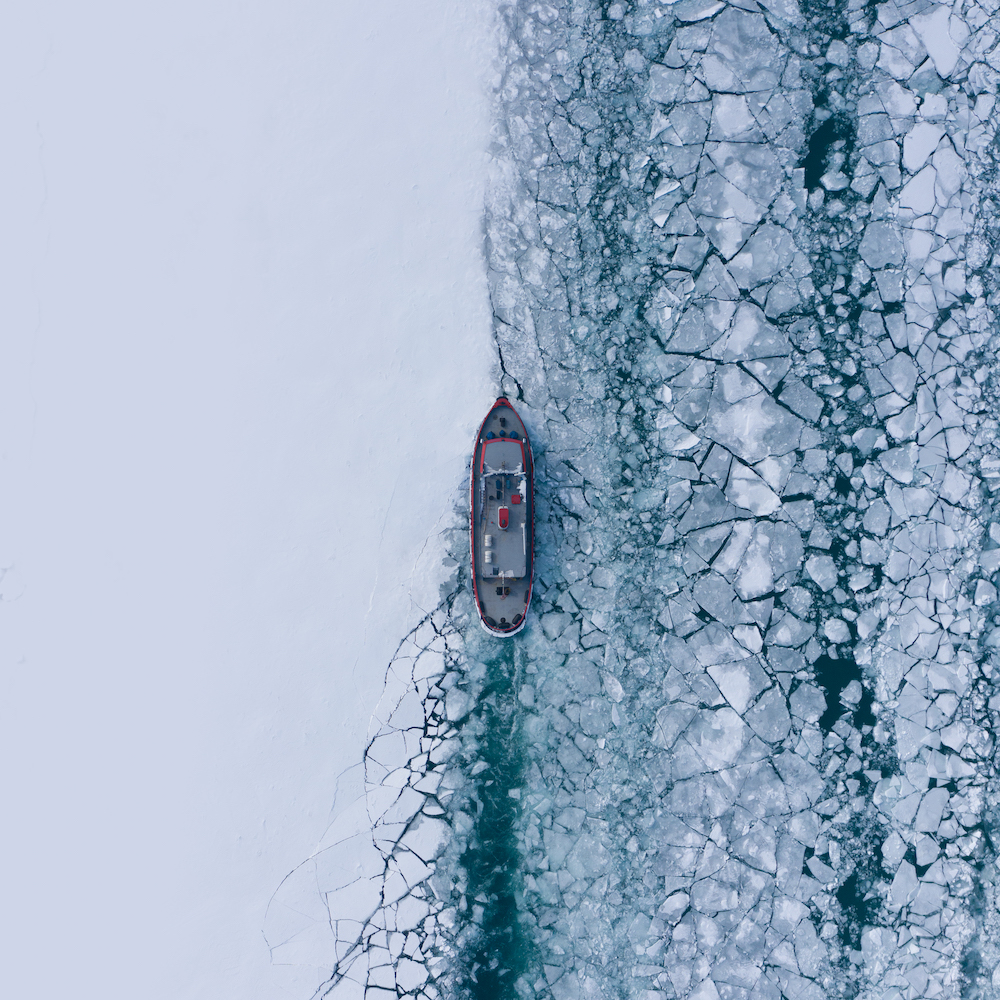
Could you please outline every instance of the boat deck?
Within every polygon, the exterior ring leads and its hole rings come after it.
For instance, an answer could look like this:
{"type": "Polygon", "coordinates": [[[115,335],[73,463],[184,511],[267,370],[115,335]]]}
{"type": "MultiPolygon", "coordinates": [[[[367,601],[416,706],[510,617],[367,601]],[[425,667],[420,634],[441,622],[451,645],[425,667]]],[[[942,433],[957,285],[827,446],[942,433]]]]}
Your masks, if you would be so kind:
{"type": "MultiPolygon", "coordinates": [[[[481,575],[485,578],[499,577],[519,579],[527,574],[527,527],[526,478],[524,474],[502,474],[485,476],[485,499],[481,512],[482,536],[480,540],[482,561],[481,575]]],[[[486,449],[487,460],[498,446],[509,442],[496,442],[486,449]]],[[[522,468],[520,457],[516,468],[522,468]]]]}
{"type": "Polygon", "coordinates": [[[526,612],[530,593],[532,538],[531,454],[523,425],[512,408],[502,407],[492,411],[482,429],[482,445],[477,445],[473,489],[473,553],[477,595],[483,616],[504,627],[505,622],[520,622],[526,612]]]}

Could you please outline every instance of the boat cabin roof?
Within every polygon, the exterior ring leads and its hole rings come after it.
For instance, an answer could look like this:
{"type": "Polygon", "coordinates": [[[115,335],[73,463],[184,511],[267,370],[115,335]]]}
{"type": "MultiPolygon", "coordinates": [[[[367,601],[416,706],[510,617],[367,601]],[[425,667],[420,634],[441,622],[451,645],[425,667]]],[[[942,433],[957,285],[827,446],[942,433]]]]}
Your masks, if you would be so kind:
{"type": "Polygon", "coordinates": [[[502,473],[508,475],[524,473],[524,456],[522,441],[503,438],[487,440],[483,449],[481,471],[486,475],[502,473]]]}

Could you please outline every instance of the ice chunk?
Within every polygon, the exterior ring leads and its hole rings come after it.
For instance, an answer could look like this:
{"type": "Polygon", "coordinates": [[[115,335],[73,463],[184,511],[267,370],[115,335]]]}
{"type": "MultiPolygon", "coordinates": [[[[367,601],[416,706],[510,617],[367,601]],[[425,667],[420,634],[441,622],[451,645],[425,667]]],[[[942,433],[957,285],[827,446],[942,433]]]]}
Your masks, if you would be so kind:
{"type": "MultiPolygon", "coordinates": [[[[780,163],[773,150],[765,144],[721,142],[707,145],[706,151],[719,172],[724,177],[759,206],[766,207],[771,203],[777,190],[781,171],[780,163]]],[[[772,250],[780,260],[790,260],[792,246],[789,233],[779,227],[766,225],[757,230],[777,241],[780,247],[776,246],[772,250]]],[[[785,264],[781,264],[776,270],[780,270],[785,264]]],[[[765,251],[762,243],[761,252],[765,251]]]]}
{"type": "Polygon", "coordinates": [[[789,807],[796,811],[808,808],[818,801],[824,790],[825,783],[815,768],[791,751],[784,751],[774,758],[775,765],[785,784],[786,793],[789,798],[789,807]]]}
{"type": "Polygon", "coordinates": [[[732,457],[728,451],[715,443],[702,464],[701,469],[701,476],[715,482],[720,488],[724,487],[729,478],[732,461],[732,457]]]}
{"type": "Polygon", "coordinates": [[[753,138],[760,138],[757,122],[751,113],[745,95],[723,94],[713,95],[712,129],[708,138],[717,140],[736,139],[744,141],[753,138]]]}
{"type": "Polygon", "coordinates": [[[779,493],[783,490],[794,463],[794,456],[790,454],[784,456],[776,457],[770,456],[757,464],[755,470],[773,490],[779,493]]]}
{"type": "Polygon", "coordinates": [[[894,960],[897,950],[897,941],[896,932],[889,928],[867,928],[863,931],[861,940],[863,957],[866,969],[873,981],[879,981],[885,971],[894,960]]]}
{"type": "Polygon", "coordinates": [[[936,832],[941,820],[942,815],[948,804],[949,798],[948,790],[943,787],[936,787],[925,793],[918,809],[915,820],[915,829],[922,832],[936,832]]]}
{"type": "Polygon", "coordinates": [[[746,601],[764,595],[772,589],[774,581],[773,571],[770,556],[770,536],[766,527],[760,524],[756,529],[752,539],[747,548],[735,582],[735,588],[742,599],[746,601]]]}
{"type": "Polygon", "coordinates": [[[812,422],[818,421],[822,413],[824,403],[821,398],[798,379],[790,379],[782,390],[779,398],[782,403],[799,415],[812,422]]]}
{"type": "Polygon", "coordinates": [[[738,461],[733,465],[726,492],[727,498],[736,506],[748,510],[756,516],[765,516],[774,512],[782,505],[780,499],[756,473],[738,461]]]}
{"type": "Polygon", "coordinates": [[[907,134],[904,139],[903,156],[903,164],[910,172],[915,173],[924,165],[937,146],[944,134],[944,130],[941,126],[924,121],[920,121],[907,134]]]}
{"type": "Polygon", "coordinates": [[[681,22],[692,23],[707,19],[715,14],[725,6],[723,0],[680,0],[671,7],[673,13],[681,22]]]}
{"type": "Polygon", "coordinates": [[[997,590],[992,584],[984,580],[978,580],[976,584],[974,599],[974,604],[978,607],[986,606],[994,603],[997,599],[997,590]]]}
{"type": "MultiPolygon", "coordinates": [[[[431,818],[424,815],[418,815],[413,823],[409,827],[401,842],[423,861],[428,862],[435,858],[440,852],[443,846],[447,841],[450,831],[446,823],[440,820],[431,818]]],[[[407,879],[412,886],[420,878],[407,879]]]]}
{"type": "Polygon", "coordinates": [[[899,483],[907,484],[913,481],[913,452],[912,445],[890,449],[879,456],[879,463],[888,474],[899,483]]]}
{"type": "Polygon", "coordinates": [[[690,743],[709,769],[716,770],[731,766],[738,759],[748,735],[747,728],[738,714],[727,706],[716,710],[702,710],[693,720],[683,736],[690,743]]]}
{"type": "MultiPolygon", "coordinates": [[[[705,979],[694,988],[688,995],[690,1000],[720,1000],[720,994],[715,982],[711,979],[705,979]]],[[[725,907],[718,907],[719,910],[725,907]]],[[[710,912],[717,912],[713,910],[710,912]]]]}
{"type": "MultiPolygon", "coordinates": [[[[690,891],[692,908],[703,913],[714,914],[735,909],[738,904],[738,893],[736,888],[719,877],[709,877],[696,882],[690,891]]],[[[720,996],[711,983],[712,992],[705,992],[700,995],[707,998],[720,996]]]]}
{"type": "Polygon", "coordinates": [[[734,710],[742,715],[767,684],[767,677],[751,658],[740,662],[711,665],[707,671],[734,710]]]}
{"type": "Polygon", "coordinates": [[[779,55],[776,39],[771,33],[763,17],[730,6],[714,20],[710,50],[702,61],[706,84],[714,91],[734,93],[749,93],[771,91],[778,86],[784,61],[779,55]]]}
{"type": "Polygon", "coordinates": [[[672,105],[684,96],[684,82],[685,74],[684,70],[671,68],[653,63],[649,69],[649,95],[655,101],[665,104],[672,105]]]}
{"type": "Polygon", "coordinates": [[[904,761],[914,759],[924,745],[929,744],[936,746],[938,741],[929,730],[922,724],[898,716],[894,721],[894,728],[896,737],[897,753],[900,759],[904,761]]]}
{"type": "Polygon", "coordinates": [[[881,849],[886,870],[890,872],[895,872],[907,849],[907,845],[896,831],[893,831],[883,843],[881,849]]]}
{"type": "Polygon", "coordinates": [[[883,549],[879,544],[868,538],[861,538],[861,554],[862,562],[867,565],[881,565],[885,563],[886,559],[886,555],[883,549]]]}
{"type": "Polygon", "coordinates": [[[774,874],[776,873],[776,837],[774,829],[768,824],[763,821],[759,821],[753,825],[748,833],[734,841],[731,848],[733,855],[748,863],[751,867],[774,874]]]}
{"type": "Polygon", "coordinates": [[[837,582],[837,569],[833,558],[828,555],[821,555],[817,554],[809,557],[806,562],[806,571],[812,580],[825,592],[833,589],[837,582]]]}
{"type": "MultiPolygon", "coordinates": [[[[670,338],[670,348],[674,351],[688,352],[701,351],[713,344],[720,338],[721,332],[710,322],[703,309],[692,307],[685,310],[677,321],[676,328],[670,338]]],[[[675,379],[673,384],[693,385],[700,381],[689,378],[695,373],[691,372],[688,379],[675,379]]]]}
{"type": "Polygon", "coordinates": [[[924,835],[917,837],[916,854],[917,865],[923,867],[931,864],[939,855],[939,848],[937,842],[931,837],[924,835]]]}
{"type": "Polygon", "coordinates": [[[940,120],[945,118],[948,113],[948,102],[946,97],[941,94],[929,94],[925,95],[921,103],[920,110],[920,116],[926,120],[940,120]]]}
{"type": "Polygon", "coordinates": [[[917,214],[922,215],[932,213],[936,204],[935,193],[935,184],[937,175],[933,166],[927,165],[917,175],[907,182],[901,193],[899,202],[902,207],[910,209],[917,214]]]}
{"type": "Polygon", "coordinates": [[[770,645],[796,647],[806,642],[815,630],[813,626],[790,613],[786,612],[775,616],[766,636],[766,642],[770,645]]]}
{"type": "Polygon", "coordinates": [[[732,183],[713,170],[700,178],[694,195],[686,205],[698,218],[700,226],[724,258],[728,260],[734,256],[763,216],[766,206],[761,206],[732,183]]]}
{"type": "Polygon", "coordinates": [[[804,549],[800,533],[791,524],[780,522],[766,528],[771,538],[770,553],[771,562],[776,577],[796,571],[804,555],[804,549]]]}
{"type": "Polygon", "coordinates": [[[657,418],[657,425],[659,432],[659,445],[667,454],[679,456],[691,454],[701,444],[701,438],[669,414],[657,418]]]}
{"type": "Polygon", "coordinates": [[[861,683],[857,680],[851,680],[841,693],[840,699],[842,703],[853,706],[857,705],[861,700],[863,693],[863,689],[861,683]]]}
{"type": "Polygon", "coordinates": [[[467,715],[472,706],[472,698],[467,692],[457,687],[453,687],[448,693],[446,697],[446,715],[449,721],[456,721],[467,715]]]}
{"type": "Polygon", "coordinates": [[[733,638],[727,629],[716,623],[711,623],[687,640],[698,661],[706,666],[735,661],[746,657],[747,653],[733,638]]]}
{"type": "Polygon", "coordinates": [[[662,134],[663,141],[676,146],[683,146],[704,141],[708,131],[708,122],[711,112],[707,105],[700,106],[683,103],[674,107],[667,116],[667,124],[662,134]]]}
{"type": "Polygon", "coordinates": [[[910,906],[910,911],[915,914],[927,915],[941,911],[946,894],[946,887],[929,880],[922,880],[915,897],[910,906]]]}
{"type": "Polygon", "coordinates": [[[711,573],[698,580],[692,591],[693,597],[706,612],[721,623],[732,626],[738,623],[748,623],[750,619],[736,593],[732,585],[716,573],[711,573]]]}
{"type": "Polygon", "coordinates": [[[959,754],[967,742],[968,732],[966,725],[960,721],[958,721],[940,731],[940,738],[942,743],[959,754]]]}
{"type": "Polygon", "coordinates": [[[714,392],[718,394],[724,403],[734,403],[761,394],[763,390],[760,383],[738,366],[730,364],[720,367],[716,373],[714,392]]]}
{"type": "Polygon", "coordinates": [[[926,49],[939,75],[944,78],[949,77],[956,67],[961,51],[951,34],[951,13],[949,7],[942,5],[927,13],[912,16],[909,22],[926,49]]]}
{"type": "Polygon", "coordinates": [[[585,833],[577,842],[568,855],[566,861],[566,867],[570,874],[579,879],[593,879],[605,873],[608,867],[610,859],[608,849],[597,838],[585,833]]]}
{"type": "Polygon", "coordinates": [[[727,400],[721,387],[717,385],[713,393],[704,432],[750,465],[768,457],[788,454],[798,447],[802,421],[780,406],[762,390],[737,401],[727,400]]]}
{"type": "Polygon", "coordinates": [[[916,365],[910,356],[902,352],[898,352],[888,361],[881,366],[880,372],[892,386],[899,395],[907,399],[911,397],[914,391],[918,374],[916,365]]]}
{"type": "Polygon", "coordinates": [[[887,73],[900,80],[905,80],[913,74],[914,65],[898,48],[884,41],[880,49],[878,66],[887,73]]]}
{"type": "Polygon", "coordinates": [[[735,523],[732,527],[732,533],[712,562],[712,568],[726,579],[732,581],[740,566],[752,536],[754,528],[752,521],[743,520],[735,523]]]}
{"type": "Polygon", "coordinates": [[[824,626],[824,633],[831,642],[840,643],[847,643],[850,639],[850,631],[846,622],[838,618],[827,620],[824,626]]]}
{"type": "Polygon", "coordinates": [[[886,428],[895,441],[902,441],[912,437],[915,433],[917,428],[918,414],[916,406],[912,405],[886,421],[886,428]]]}
{"type": "Polygon", "coordinates": [[[793,258],[795,246],[790,233],[784,228],[771,224],[764,224],[756,231],[738,253],[730,260],[728,267],[740,288],[747,289],[755,288],[762,283],[770,280],[789,265],[793,258]]]}
{"type": "Polygon", "coordinates": [[[950,144],[944,144],[933,154],[932,161],[936,174],[936,199],[941,206],[948,205],[951,200],[961,189],[966,166],[950,144]]]}
{"type": "Polygon", "coordinates": [[[690,900],[689,894],[682,892],[676,892],[666,898],[657,911],[657,915],[664,918],[674,924],[683,914],[687,910],[690,900]]]}
{"type": "Polygon", "coordinates": [[[692,502],[678,524],[678,531],[683,534],[731,520],[736,516],[737,511],[718,487],[709,485],[694,488],[692,502]]]}
{"type": "Polygon", "coordinates": [[[918,883],[914,867],[908,862],[904,861],[900,864],[890,888],[886,905],[891,909],[897,910],[909,903],[915,898],[918,887],[918,883]]]}
{"type": "Polygon", "coordinates": [[[666,749],[671,748],[680,734],[686,729],[697,712],[696,707],[680,702],[676,702],[658,709],[656,716],[656,722],[652,742],[656,745],[666,749]]]}
{"type": "Polygon", "coordinates": [[[827,707],[826,699],[822,691],[814,685],[807,683],[803,683],[792,692],[789,701],[792,714],[808,722],[817,722],[825,711],[827,707]]]}
{"type": "Polygon", "coordinates": [[[798,925],[795,936],[795,955],[800,971],[806,976],[813,978],[819,973],[821,964],[826,955],[826,947],[819,938],[811,921],[803,920],[798,925]]]}
{"type": "Polygon", "coordinates": [[[888,505],[884,500],[878,498],[871,503],[862,520],[863,525],[866,530],[879,537],[883,537],[888,529],[891,512],[888,505]]]}
{"type": "Polygon", "coordinates": [[[874,270],[878,270],[890,265],[898,266],[903,260],[904,252],[902,240],[898,230],[894,225],[886,222],[874,221],[867,226],[859,248],[859,254],[868,266],[874,270]]]}
{"type": "Polygon", "coordinates": [[[713,355],[727,362],[784,356],[790,352],[790,344],[785,333],[769,323],[759,308],[752,303],[742,303],[733,318],[728,337],[713,349],[713,355]]]}
{"type": "Polygon", "coordinates": [[[758,627],[754,625],[741,624],[734,627],[733,632],[733,636],[739,643],[752,652],[756,653],[761,651],[762,647],[762,638],[758,627]]]}
{"type": "Polygon", "coordinates": [[[779,742],[787,736],[790,728],[790,717],[785,697],[779,688],[775,687],[763,694],[754,706],[745,715],[745,720],[752,730],[762,739],[769,743],[779,742]]]}

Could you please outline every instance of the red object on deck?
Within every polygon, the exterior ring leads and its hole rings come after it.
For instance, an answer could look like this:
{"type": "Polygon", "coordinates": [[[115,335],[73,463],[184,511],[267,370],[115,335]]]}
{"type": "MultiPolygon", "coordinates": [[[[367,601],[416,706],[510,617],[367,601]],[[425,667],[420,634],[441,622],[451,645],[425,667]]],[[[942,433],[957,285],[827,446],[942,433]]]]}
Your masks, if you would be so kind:
{"type": "Polygon", "coordinates": [[[522,499],[520,494],[513,494],[511,497],[511,502],[513,505],[517,505],[521,503],[522,499]]]}
{"type": "Polygon", "coordinates": [[[509,509],[504,506],[498,507],[498,525],[501,530],[506,530],[509,523],[509,509]]]}

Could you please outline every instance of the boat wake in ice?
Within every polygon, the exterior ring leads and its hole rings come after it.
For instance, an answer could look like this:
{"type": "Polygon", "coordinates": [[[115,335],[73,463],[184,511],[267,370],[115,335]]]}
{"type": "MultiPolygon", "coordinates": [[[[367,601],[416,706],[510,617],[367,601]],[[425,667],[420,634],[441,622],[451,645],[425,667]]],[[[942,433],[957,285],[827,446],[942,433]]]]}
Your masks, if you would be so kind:
{"type": "MultiPolygon", "coordinates": [[[[520,411],[537,449],[536,619],[509,643],[479,634],[466,574],[394,658],[355,807],[273,902],[267,932],[276,960],[316,963],[320,995],[714,998],[988,997],[1000,990],[997,908],[996,666],[1000,524],[997,518],[996,230],[1000,224],[995,155],[997,68],[996,4],[760,2],[592,3],[503,3],[504,43],[486,244],[503,389],[520,411]]],[[[465,524],[456,527],[453,557],[464,561],[465,524]]]]}

